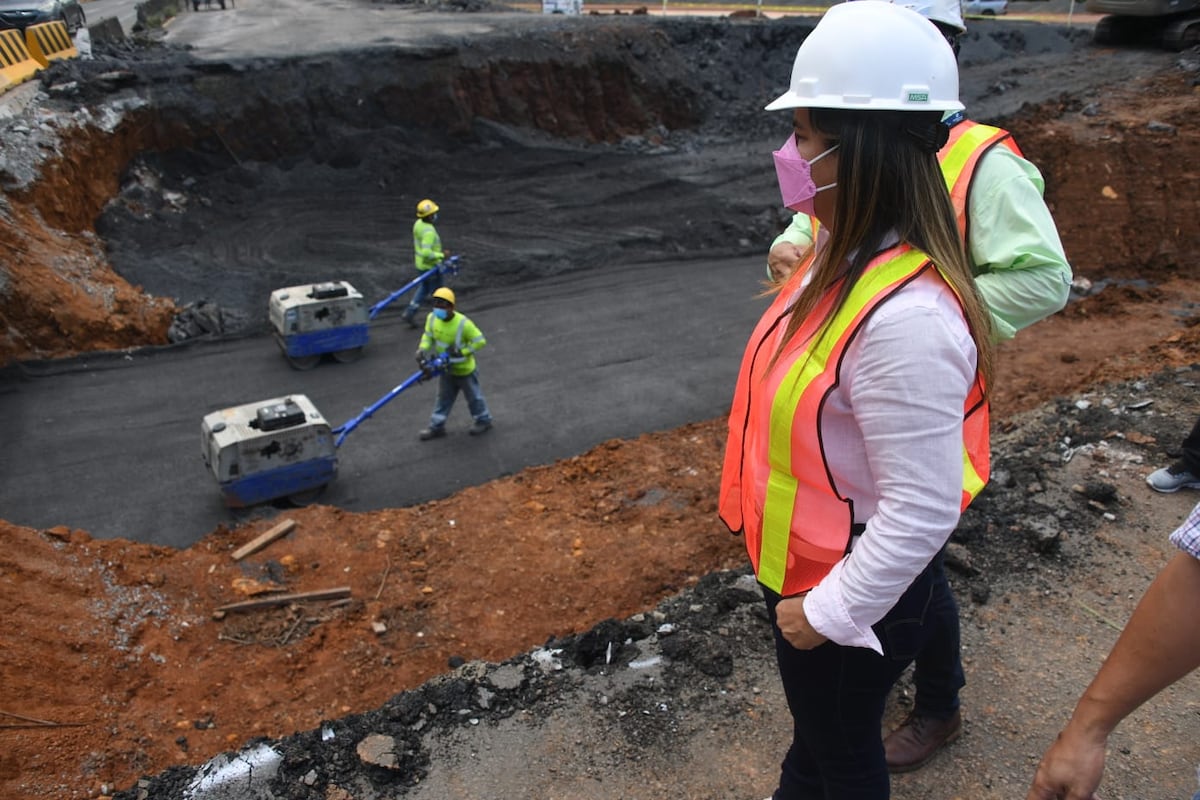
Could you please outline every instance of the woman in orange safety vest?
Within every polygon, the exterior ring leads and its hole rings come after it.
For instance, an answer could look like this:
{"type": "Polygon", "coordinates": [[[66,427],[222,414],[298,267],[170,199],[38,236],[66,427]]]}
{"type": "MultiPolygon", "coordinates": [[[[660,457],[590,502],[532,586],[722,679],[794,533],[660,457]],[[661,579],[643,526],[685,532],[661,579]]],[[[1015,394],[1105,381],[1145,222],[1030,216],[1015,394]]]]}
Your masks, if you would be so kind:
{"type": "Polygon", "coordinates": [[[919,13],[882,0],[861,0],[832,6],[797,52],[790,89],[766,108],[793,110],[793,133],[774,155],[784,206],[815,216],[826,230],[811,267],[786,281],[752,333],[744,355],[731,410],[719,505],[721,520],[743,536],[774,627],[780,674],[795,726],[773,799],[885,800],[890,784],[880,732],[887,693],[932,631],[949,591],[939,555],[962,511],[988,478],[987,381],[990,370],[990,317],[975,289],[937,153],[948,137],[943,112],[959,109],[956,62],[949,45],[919,13]]]}

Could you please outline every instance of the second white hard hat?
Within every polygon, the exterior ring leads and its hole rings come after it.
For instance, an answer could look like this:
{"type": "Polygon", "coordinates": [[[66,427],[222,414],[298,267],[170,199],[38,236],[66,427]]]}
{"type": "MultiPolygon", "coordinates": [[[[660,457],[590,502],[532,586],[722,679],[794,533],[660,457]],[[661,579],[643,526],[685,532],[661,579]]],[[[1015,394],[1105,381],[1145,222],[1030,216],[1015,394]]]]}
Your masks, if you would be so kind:
{"type": "Polygon", "coordinates": [[[954,52],[937,28],[917,11],[883,0],[858,0],[832,5],[801,45],[795,57],[789,90],[765,107],[767,111],[802,107],[870,110],[951,111],[965,108],[958,98],[958,71],[954,52]]]}
{"type": "Polygon", "coordinates": [[[961,33],[965,32],[965,25],[962,12],[961,0],[897,0],[898,4],[912,9],[931,21],[940,22],[955,28],[961,33]]]}

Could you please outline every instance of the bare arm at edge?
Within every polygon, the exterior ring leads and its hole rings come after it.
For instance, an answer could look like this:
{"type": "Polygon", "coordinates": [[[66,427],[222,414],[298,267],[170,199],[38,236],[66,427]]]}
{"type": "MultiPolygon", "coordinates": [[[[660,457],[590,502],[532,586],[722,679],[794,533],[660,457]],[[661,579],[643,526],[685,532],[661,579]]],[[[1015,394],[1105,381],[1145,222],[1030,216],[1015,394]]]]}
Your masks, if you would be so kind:
{"type": "Polygon", "coordinates": [[[1068,724],[1045,753],[1035,775],[1026,800],[1085,800],[1094,796],[1103,772],[1107,737],[1123,719],[1156,694],[1200,666],[1200,625],[1196,622],[1200,604],[1200,560],[1182,552],[1175,555],[1153,580],[1096,676],[1080,698],[1068,724]]]}

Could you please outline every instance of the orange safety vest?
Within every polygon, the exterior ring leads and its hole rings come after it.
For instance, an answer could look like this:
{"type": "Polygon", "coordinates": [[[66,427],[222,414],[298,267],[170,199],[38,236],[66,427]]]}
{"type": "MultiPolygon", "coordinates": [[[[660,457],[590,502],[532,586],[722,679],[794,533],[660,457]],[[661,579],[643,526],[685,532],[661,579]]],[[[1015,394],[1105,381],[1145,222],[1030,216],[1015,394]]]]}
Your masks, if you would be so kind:
{"type": "MultiPolygon", "coordinates": [[[[877,256],[863,272],[841,307],[827,320],[838,286],[833,286],[798,330],[769,373],[766,367],[778,349],[793,300],[781,292],[757,324],[744,354],[731,411],[719,502],[719,517],[734,533],[742,533],[759,582],[786,597],[813,588],[847,552],[854,516],[852,499],[840,495],[832,480],[821,435],[821,415],[826,399],[839,383],[844,353],[876,307],[908,283],[936,268],[924,253],[901,244],[877,256]]],[[[964,407],[962,509],[982,490],[990,474],[989,411],[981,376],[978,372],[964,407]]]]}

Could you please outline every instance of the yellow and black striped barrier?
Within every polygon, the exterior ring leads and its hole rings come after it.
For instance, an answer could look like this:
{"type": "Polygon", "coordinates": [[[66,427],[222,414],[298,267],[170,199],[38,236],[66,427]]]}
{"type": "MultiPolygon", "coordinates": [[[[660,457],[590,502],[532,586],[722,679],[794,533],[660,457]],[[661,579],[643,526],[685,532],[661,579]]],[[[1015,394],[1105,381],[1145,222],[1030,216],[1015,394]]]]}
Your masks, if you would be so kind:
{"type": "Polygon", "coordinates": [[[43,68],[48,66],[50,61],[78,57],[78,51],[64,21],[57,20],[30,26],[25,30],[26,46],[31,56],[43,68]]]}
{"type": "Polygon", "coordinates": [[[0,92],[6,91],[12,87],[23,82],[36,73],[42,66],[30,53],[21,31],[14,29],[0,30],[0,92]]]}

